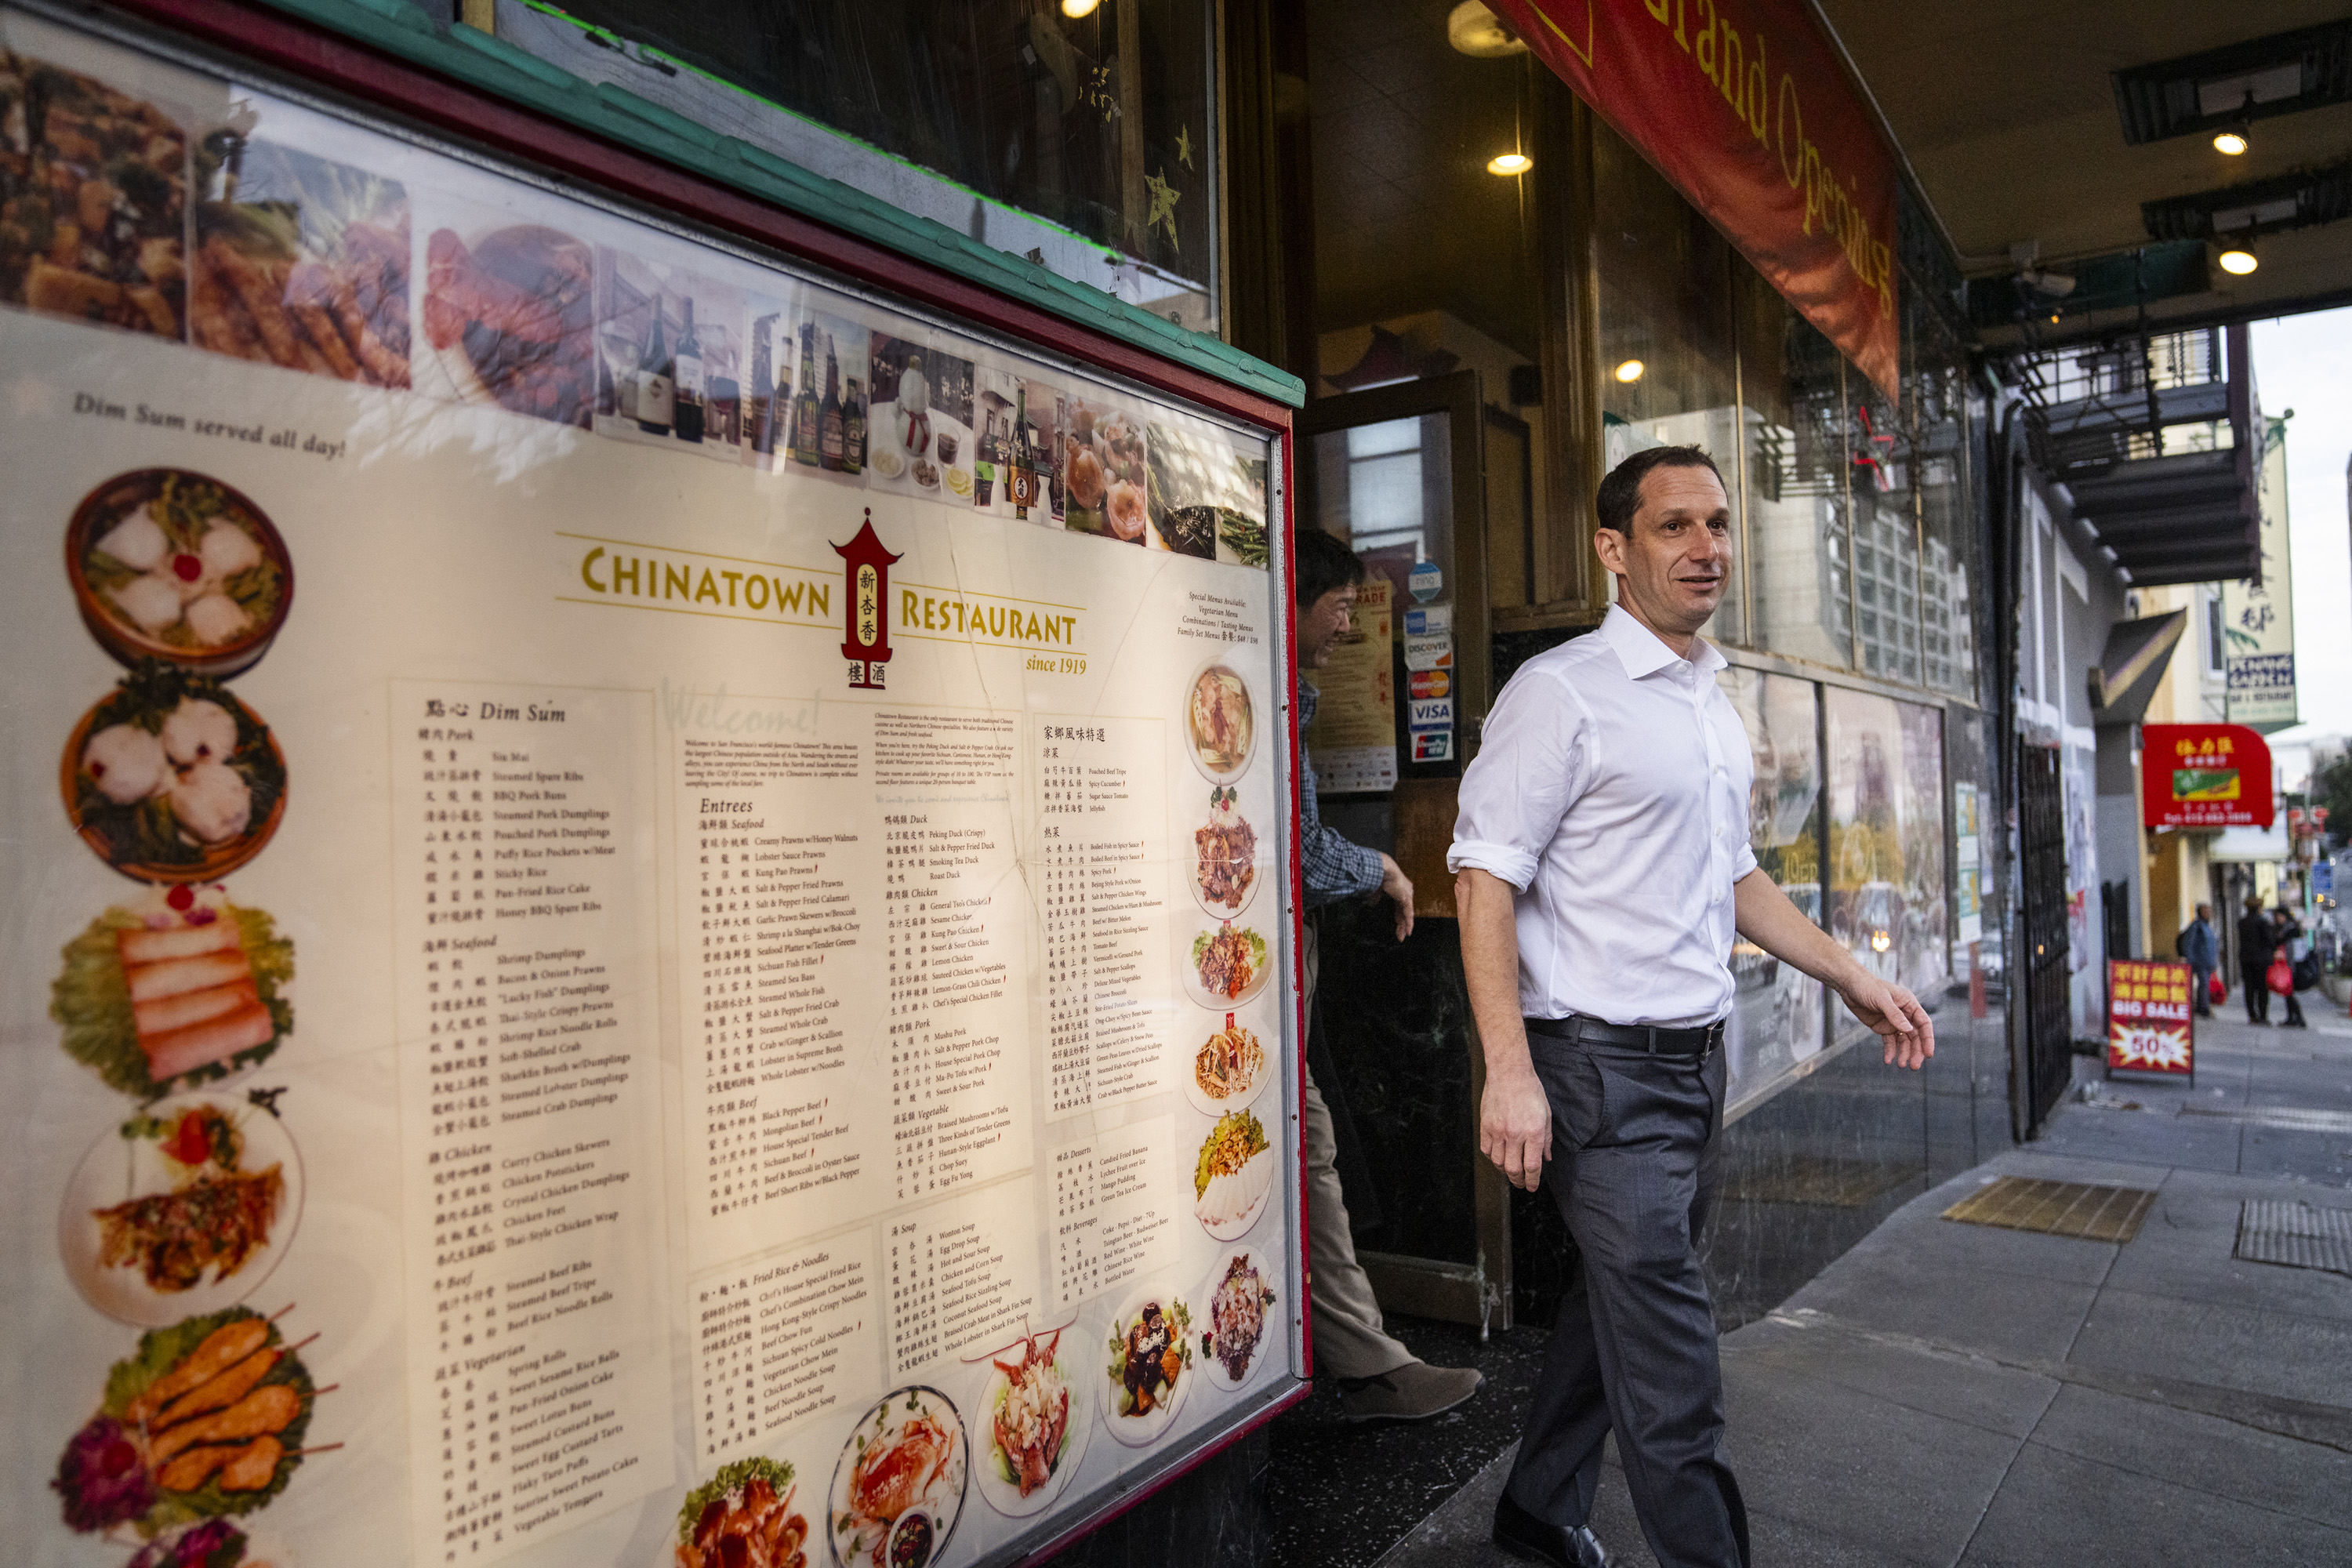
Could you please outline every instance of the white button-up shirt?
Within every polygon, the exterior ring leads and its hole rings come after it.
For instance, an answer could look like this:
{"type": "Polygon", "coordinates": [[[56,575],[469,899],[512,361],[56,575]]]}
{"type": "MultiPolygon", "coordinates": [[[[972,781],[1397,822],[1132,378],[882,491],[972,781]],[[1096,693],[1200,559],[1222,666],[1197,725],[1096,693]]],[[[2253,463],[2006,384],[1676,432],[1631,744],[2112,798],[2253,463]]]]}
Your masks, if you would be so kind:
{"type": "Polygon", "coordinates": [[[1599,629],[1528,660],[1508,681],[1486,723],[1482,748],[1464,775],[1448,869],[1479,867],[1514,888],[1522,1015],[1531,1017],[1590,1016],[1615,1024],[1684,1026],[1708,1023],[1727,1014],[1735,990],[1727,962],[1736,934],[1732,884],[1758,868],[1748,837],[1753,756],[1743,724],[1716,679],[1727,662],[1709,642],[1695,638],[1690,658],[1680,658],[1622,608],[1612,606],[1599,629]]]}

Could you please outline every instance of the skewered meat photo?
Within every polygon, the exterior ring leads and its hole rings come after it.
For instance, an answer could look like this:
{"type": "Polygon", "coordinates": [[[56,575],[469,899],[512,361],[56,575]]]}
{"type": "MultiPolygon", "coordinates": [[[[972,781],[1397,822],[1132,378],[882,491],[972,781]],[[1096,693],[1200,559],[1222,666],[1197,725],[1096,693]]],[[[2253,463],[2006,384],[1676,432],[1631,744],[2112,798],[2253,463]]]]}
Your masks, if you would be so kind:
{"type": "Polygon", "coordinates": [[[198,240],[191,288],[190,337],[197,345],[230,356],[388,388],[409,386],[410,229],[408,197],[400,184],[285,146],[224,130],[204,138],[197,163],[205,195],[195,214],[198,240]]]}

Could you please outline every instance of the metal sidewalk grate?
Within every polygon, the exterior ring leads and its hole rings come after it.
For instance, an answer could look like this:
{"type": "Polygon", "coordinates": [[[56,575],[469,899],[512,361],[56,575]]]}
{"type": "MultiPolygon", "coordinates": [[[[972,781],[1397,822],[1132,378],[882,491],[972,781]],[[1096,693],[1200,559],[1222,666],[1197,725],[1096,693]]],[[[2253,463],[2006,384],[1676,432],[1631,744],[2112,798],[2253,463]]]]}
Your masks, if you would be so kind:
{"type": "Polygon", "coordinates": [[[1940,1217],[1959,1222],[2104,1242],[2128,1243],[2136,1235],[2157,1194],[2154,1190],[2108,1186],[2004,1176],[1947,1209],[1940,1217]]]}
{"type": "Polygon", "coordinates": [[[2241,1259],[2352,1275],[2352,1210],[2317,1207],[2298,1202],[2252,1200],[2243,1203],[2232,1256],[2241,1259]]]}

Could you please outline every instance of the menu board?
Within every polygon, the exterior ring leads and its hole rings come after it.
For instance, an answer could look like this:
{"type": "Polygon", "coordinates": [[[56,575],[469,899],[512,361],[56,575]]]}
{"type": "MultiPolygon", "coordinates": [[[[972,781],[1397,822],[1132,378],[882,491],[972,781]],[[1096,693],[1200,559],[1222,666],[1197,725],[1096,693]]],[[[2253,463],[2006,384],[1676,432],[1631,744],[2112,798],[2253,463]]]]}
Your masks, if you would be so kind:
{"type": "Polygon", "coordinates": [[[5,811],[7,1317],[17,1346],[4,1444],[13,1562],[164,1568],[404,1564],[908,1568],[1017,1561],[1293,1393],[1303,1365],[1280,614],[1269,432],[293,100],[14,12],[0,12],[7,221],[0,224],[0,513],[19,568],[0,579],[12,664],[5,811]]]}

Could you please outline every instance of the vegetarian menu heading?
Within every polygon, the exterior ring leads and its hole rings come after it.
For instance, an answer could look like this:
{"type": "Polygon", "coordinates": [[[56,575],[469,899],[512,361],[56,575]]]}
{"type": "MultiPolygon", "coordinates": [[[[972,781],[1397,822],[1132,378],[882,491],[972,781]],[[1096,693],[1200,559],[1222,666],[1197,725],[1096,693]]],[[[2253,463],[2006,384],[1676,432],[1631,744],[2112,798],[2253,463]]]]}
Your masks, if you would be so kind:
{"type": "Polygon", "coordinates": [[[3,1436],[22,1562],[157,1568],[590,1563],[916,1568],[1014,1561],[1269,1406],[1300,1370],[1295,1032],[1283,1005],[1283,793],[1265,436],[257,90],[14,11],[0,11],[0,353],[11,390],[5,525],[46,568],[0,583],[19,668],[42,672],[12,711],[37,766],[7,772],[7,1044],[12,1317],[43,1344],[3,1436]]]}

